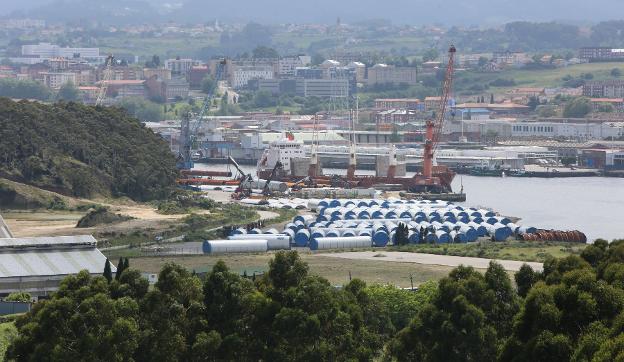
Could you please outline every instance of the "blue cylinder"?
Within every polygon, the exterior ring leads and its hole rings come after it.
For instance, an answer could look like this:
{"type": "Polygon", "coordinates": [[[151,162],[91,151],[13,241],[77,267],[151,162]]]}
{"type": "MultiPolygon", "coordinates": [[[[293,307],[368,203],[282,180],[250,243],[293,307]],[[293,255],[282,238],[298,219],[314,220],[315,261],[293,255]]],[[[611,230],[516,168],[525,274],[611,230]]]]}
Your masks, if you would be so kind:
{"type": "Polygon", "coordinates": [[[304,247],[304,246],[308,245],[310,238],[310,233],[307,229],[303,229],[298,231],[295,235],[294,240],[296,245],[300,247],[304,247]]]}
{"type": "Polygon", "coordinates": [[[420,233],[420,231],[419,230],[415,230],[411,232],[410,233],[409,238],[409,242],[413,244],[415,244],[419,243],[420,233]]]}
{"type": "Polygon", "coordinates": [[[437,243],[438,239],[435,233],[430,232],[426,234],[425,241],[428,243],[437,243]]]}
{"type": "Polygon", "coordinates": [[[334,229],[326,231],[326,233],[325,237],[340,237],[340,232],[337,230],[332,230],[334,229]]]}
{"type": "Polygon", "coordinates": [[[450,243],[451,241],[450,235],[446,232],[439,230],[437,232],[436,230],[437,242],[440,243],[450,243]]]}
{"type": "Polygon", "coordinates": [[[389,240],[389,236],[387,232],[385,231],[376,231],[373,235],[372,239],[373,241],[373,245],[377,247],[384,247],[388,244],[389,240]]]}

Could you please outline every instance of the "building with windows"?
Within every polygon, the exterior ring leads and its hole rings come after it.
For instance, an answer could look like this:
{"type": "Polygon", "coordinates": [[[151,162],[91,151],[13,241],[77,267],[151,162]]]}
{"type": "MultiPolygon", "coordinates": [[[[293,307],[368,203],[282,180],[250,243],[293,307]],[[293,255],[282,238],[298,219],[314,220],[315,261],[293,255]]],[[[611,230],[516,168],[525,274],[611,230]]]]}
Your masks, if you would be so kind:
{"type": "Polygon", "coordinates": [[[304,97],[311,97],[328,98],[332,97],[337,98],[347,98],[350,94],[350,83],[348,79],[299,79],[296,84],[296,95],[304,97]]]}
{"type": "Polygon", "coordinates": [[[40,74],[42,83],[47,86],[53,89],[58,89],[62,86],[66,84],[71,83],[75,85],[78,85],[76,73],[68,72],[42,72],[40,74]]]}
{"type": "Polygon", "coordinates": [[[619,48],[605,47],[584,47],[579,49],[579,57],[582,61],[591,62],[621,61],[624,61],[624,49],[619,48]]]}
{"type": "Polygon", "coordinates": [[[376,64],[368,70],[367,84],[371,85],[380,84],[404,84],[415,85],[418,83],[417,74],[417,67],[399,67],[383,64],[376,64]]]}
{"type": "Polygon", "coordinates": [[[294,77],[296,72],[296,68],[308,66],[311,62],[311,57],[306,55],[300,55],[294,56],[284,57],[280,58],[277,63],[277,70],[276,72],[279,77],[294,77]]]}
{"type": "MultiPolygon", "coordinates": [[[[113,98],[118,97],[122,98],[127,97],[146,97],[146,80],[112,80],[108,81],[107,96],[113,98]]],[[[100,86],[102,80],[96,84],[100,86]]]]}
{"type": "Polygon", "coordinates": [[[184,59],[180,58],[176,58],[174,59],[169,59],[165,60],[164,67],[170,70],[173,75],[186,75],[190,70],[194,66],[200,65],[200,62],[196,60],[187,58],[184,59]]]}
{"type": "Polygon", "coordinates": [[[378,109],[388,110],[395,109],[409,109],[414,110],[422,108],[422,104],[420,100],[415,98],[400,98],[396,99],[375,99],[375,108],[378,109]]]}
{"type": "Polygon", "coordinates": [[[172,72],[170,69],[164,68],[144,68],[143,71],[143,77],[144,79],[148,79],[154,76],[155,76],[159,79],[164,80],[170,80],[172,77],[172,72]]]}
{"type": "Polygon", "coordinates": [[[235,89],[240,89],[247,86],[250,80],[261,79],[274,79],[274,74],[273,67],[267,66],[255,65],[257,66],[235,66],[231,74],[230,82],[231,86],[235,89]]]}
{"type": "Polygon", "coordinates": [[[103,58],[100,54],[99,48],[61,47],[57,45],[49,43],[40,43],[38,44],[22,45],[22,57],[26,58],[37,59],[41,62],[45,60],[62,57],[68,59],[82,59],[97,63],[102,62],[103,58]]]}
{"type": "Polygon", "coordinates": [[[588,97],[599,98],[624,98],[624,80],[603,80],[601,81],[594,81],[586,82],[583,87],[583,95],[588,97]]]}
{"type": "Polygon", "coordinates": [[[511,129],[511,136],[514,138],[563,138],[581,140],[600,140],[613,137],[618,138],[624,136],[624,122],[585,123],[571,123],[549,122],[515,122],[511,129]]]}

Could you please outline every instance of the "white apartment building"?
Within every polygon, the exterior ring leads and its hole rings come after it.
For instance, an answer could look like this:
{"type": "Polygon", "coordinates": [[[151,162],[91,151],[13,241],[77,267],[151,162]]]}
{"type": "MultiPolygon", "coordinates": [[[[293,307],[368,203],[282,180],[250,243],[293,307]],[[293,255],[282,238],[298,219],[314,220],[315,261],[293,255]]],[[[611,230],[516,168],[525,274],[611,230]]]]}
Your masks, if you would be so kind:
{"type": "Polygon", "coordinates": [[[249,81],[249,80],[262,79],[273,79],[274,75],[274,69],[270,66],[235,66],[230,79],[231,86],[235,89],[239,89],[247,86],[249,81]]]}

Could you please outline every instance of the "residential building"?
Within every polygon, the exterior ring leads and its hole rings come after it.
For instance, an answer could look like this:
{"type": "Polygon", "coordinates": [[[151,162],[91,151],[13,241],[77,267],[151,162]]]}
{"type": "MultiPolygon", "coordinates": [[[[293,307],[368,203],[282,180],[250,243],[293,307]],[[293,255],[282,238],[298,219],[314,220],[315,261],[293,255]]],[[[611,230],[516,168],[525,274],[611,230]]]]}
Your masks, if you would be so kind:
{"type": "Polygon", "coordinates": [[[268,66],[235,66],[230,79],[231,86],[235,89],[239,89],[247,86],[248,82],[255,79],[274,79],[274,72],[272,67],[268,66]]]}
{"type": "MultiPolygon", "coordinates": [[[[122,98],[127,97],[146,97],[146,80],[112,80],[108,81],[107,96],[113,98],[118,97],[122,98]]],[[[96,85],[100,86],[102,81],[99,81],[96,85]]]]}
{"type": "Polygon", "coordinates": [[[171,101],[182,98],[183,99],[188,98],[189,90],[189,83],[183,78],[174,78],[163,81],[164,91],[164,100],[171,101]]]}
{"type": "Polygon", "coordinates": [[[532,58],[523,52],[514,52],[506,50],[502,51],[493,52],[492,57],[492,62],[498,65],[503,67],[507,66],[520,67],[531,62],[532,58]]]}
{"type": "Polygon", "coordinates": [[[297,78],[310,79],[322,79],[323,77],[323,69],[318,68],[304,67],[298,67],[295,71],[295,77],[297,78]]]}
{"type": "Polygon", "coordinates": [[[330,97],[343,98],[348,97],[350,93],[350,85],[348,79],[298,79],[296,85],[296,94],[303,97],[315,97],[326,98],[330,97]]]}
{"type": "Polygon", "coordinates": [[[170,70],[173,75],[186,75],[190,70],[194,66],[200,65],[199,61],[187,58],[184,59],[180,58],[173,59],[167,59],[164,64],[165,68],[170,70]]]}
{"type": "Polygon", "coordinates": [[[607,107],[612,107],[613,111],[619,113],[624,112],[624,98],[592,98],[590,99],[593,111],[597,112],[602,111],[607,107]]]}
{"type": "Polygon", "coordinates": [[[624,80],[603,80],[601,81],[594,81],[586,82],[583,88],[583,95],[588,97],[605,98],[624,98],[624,80]]]}
{"type": "Polygon", "coordinates": [[[422,104],[420,100],[415,98],[400,98],[396,99],[375,99],[375,108],[378,109],[388,110],[397,109],[405,109],[416,110],[422,108],[422,104]]]}
{"type": "Polygon", "coordinates": [[[364,63],[358,62],[350,62],[347,67],[355,74],[355,79],[357,83],[364,83],[366,80],[366,66],[364,63]]]}
{"type": "Polygon", "coordinates": [[[54,89],[58,89],[62,86],[69,83],[76,85],[78,84],[77,79],[75,73],[67,72],[40,72],[41,79],[43,84],[49,87],[54,89]]]}
{"type": "Polygon", "coordinates": [[[170,69],[164,68],[144,68],[143,71],[143,77],[144,79],[148,79],[154,76],[162,80],[170,80],[172,77],[172,72],[170,69]]]}
{"type": "Polygon", "coordinates": [[[202,84],[203,79],[210,74],[210,68],[206,65],[198,65],[191,68],[188,73],[188,80],[189,84],[192,89],[200,89],[202,84]]]}
{"type": "Polygon", "coordinates": [[[418,83],[416,67],[397,67],[384,64],[376,64],[368,70],[368,75],[367,84],[371,85],[380,84],[404,84],[415,85],[418,83]]]}
{"type": "Polygon", "coordinates": [[[249,89],[257,91],[266,91],[270,92],[274,95],[288,94],[295,95],[297,90],[297,82],[302,80],[292,79],[255,79],[248,82],[249,89]]]}
{"type": "Polygon", "coordinates": [[[311,62],[311,57],[306,55],[299,55],[295,56],[284,57],[280,58],[277,63],[277,72],[278,77],[294,77],[296,72],[296,68],[308,66],[311,62]]]}
{"type": "Polygon", "coordinates": [[[624,61],[624,49],[619,48],[605,47],[584,47],[579,49],[579,57],[582,61],[591,62],[616,61],[624,61]]]}

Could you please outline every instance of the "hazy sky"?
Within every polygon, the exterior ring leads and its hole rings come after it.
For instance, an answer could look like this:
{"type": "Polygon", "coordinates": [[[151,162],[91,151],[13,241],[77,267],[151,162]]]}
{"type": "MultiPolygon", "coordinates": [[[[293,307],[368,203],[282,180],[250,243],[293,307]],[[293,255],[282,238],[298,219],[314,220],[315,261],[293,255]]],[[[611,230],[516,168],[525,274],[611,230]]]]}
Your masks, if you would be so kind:
{"type": "MultiPolygon", "coordinates": [[[[429,24],[433,23],[456,24],[493,24],[519,20],[547,21],[558,20],[584,22],[592,22],[624,18],[624,0],[450,0],[444,1],[424,0],[239,0],[145,0],[161,11],[166,8],[163,4],[182,5],[181,9],[170,15],[174,20],[205,21],[217,18],[225,20],[251,20],[274,23],[293,22],[317,22],[332,23],[339,17],[345,22],[379,18],[392,20],[396,24],[429,24]]],[[[6,14],[16,10],[29,10],[54,1],[80,2],[97,0],[1,0],[0,13],[6,14]]],[[[119,3],[120,7],[131,0],[107,0],[108,3],[119,3]]],[[[142,0],[132,0],[135,5],[142,0]]],[[[76,11],[81,7],[75,6],[76,11]]]]}

